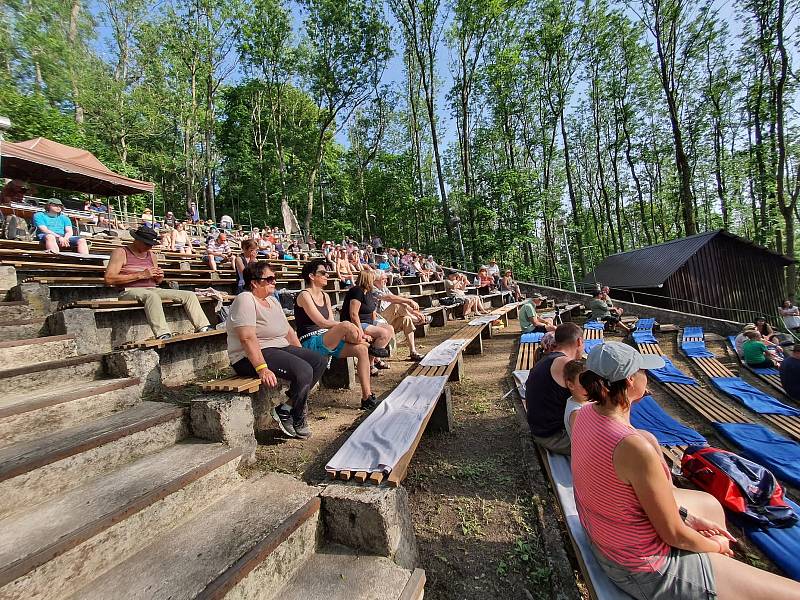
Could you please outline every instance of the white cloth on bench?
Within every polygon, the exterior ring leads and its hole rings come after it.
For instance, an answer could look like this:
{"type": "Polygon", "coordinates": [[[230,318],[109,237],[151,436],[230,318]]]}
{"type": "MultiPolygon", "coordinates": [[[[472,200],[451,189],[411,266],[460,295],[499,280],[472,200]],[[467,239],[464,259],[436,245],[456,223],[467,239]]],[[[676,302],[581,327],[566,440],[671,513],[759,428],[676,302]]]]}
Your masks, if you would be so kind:
{"type": "Polygon", "coordinates": [[[531,370],[524,369],[526,370],[513,370],[513,376],[520,396],[523,400],[526,396],[526,391],[525,386],[529,376],[531,370]]]}
{"type": "Polygon", "coordinates": [[[472,326],[484,325],[492,322],[500,318],[500,315],[491,314],[487,315],[482,315],[472,320],[467,325],[472,326]]]}
{"type": "Polygon", "coordinates": [[[632,597],[616,586],[607,576],[595,557],[590,545],[590,541],[579,519],[574,499],[573,484],[570,462],[566,456],[553,454],[547,451],[547,457],[556,493],[570,534],[581,556],[585,569],[584,576],[589,578],[598,600],[631,600],[632,597]]]}
{"type": "Polygon", "coordinates": [[[326,466],[327,471],[342,471],[390,472],[401,458],[411,447],[418,433],[422,423],[431,412],[442,393],[447,380],[444,376],[431,377],[421,376],[407,376],[373,411],[359,426],[330,460],[326,466]]]}
{"type": "Polygon", "coordinates": [[[426,367],[433,366],[446,366],[453,362],[461,351],[468,340],[456,338],[451,338],[439,344],[428,352],[423,360],[419,364],[426,367]]]}

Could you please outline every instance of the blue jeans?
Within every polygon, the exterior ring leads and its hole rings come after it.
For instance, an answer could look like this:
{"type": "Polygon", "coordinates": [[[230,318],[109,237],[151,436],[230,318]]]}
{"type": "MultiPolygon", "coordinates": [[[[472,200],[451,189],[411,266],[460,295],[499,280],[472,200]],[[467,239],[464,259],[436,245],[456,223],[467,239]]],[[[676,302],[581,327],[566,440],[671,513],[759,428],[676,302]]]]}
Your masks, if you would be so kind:
{"type": "MultiPolygon", "coordinates": [[[[76,247],[79,241],[82,239],[81,236],[71,236],[69,239],[69,243],[71,247],[76,247]]],[[[42,243],[44,243],[45,237],[49,234],[42,233],[38,231],[36,235],[38,240],[42,243]]]]}

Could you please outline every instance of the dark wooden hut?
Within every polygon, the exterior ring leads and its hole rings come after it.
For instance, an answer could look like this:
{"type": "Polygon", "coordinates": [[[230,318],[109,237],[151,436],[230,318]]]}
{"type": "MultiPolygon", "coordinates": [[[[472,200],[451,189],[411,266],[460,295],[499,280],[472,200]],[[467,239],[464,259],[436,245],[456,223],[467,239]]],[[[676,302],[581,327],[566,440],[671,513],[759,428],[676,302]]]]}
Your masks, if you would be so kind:
{"type": "Polygon", "coordinates": [[[778,308],[784,299],[784,270],[793,260],[723,230],[716,230],[609,256],[582,281],[584,287],[593,287],[597,284],[612,287],[612,297],[684,312],[743,322],[752,321],[757,314],[763,314],[775,323],[778,308]]]}

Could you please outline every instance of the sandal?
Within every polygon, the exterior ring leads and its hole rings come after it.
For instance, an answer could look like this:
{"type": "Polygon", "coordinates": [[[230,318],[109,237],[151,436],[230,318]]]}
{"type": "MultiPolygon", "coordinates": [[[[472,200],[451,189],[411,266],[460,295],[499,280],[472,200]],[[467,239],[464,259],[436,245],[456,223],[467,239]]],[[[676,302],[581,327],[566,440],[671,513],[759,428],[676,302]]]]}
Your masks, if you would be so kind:
{"type": "Polygon", "coordinates": [[[424,359],[425,355],[418,352],[414,353],[411,353],[410,356],[409,360],[416,362],[419,362],[424,359]]]}
{"type": "Polygon", "coordinates": [[[374,366],[373,365],[370,369],[370,375],[373,376],[377,376],[379,373],[380,372],[378,368],[374,366]]]}
{"type": "Polygon", "coordinates": [[[390,369],[390,365],[383,361],[379,359],[374,362],[374,366],[378,369],[390,369]]]}

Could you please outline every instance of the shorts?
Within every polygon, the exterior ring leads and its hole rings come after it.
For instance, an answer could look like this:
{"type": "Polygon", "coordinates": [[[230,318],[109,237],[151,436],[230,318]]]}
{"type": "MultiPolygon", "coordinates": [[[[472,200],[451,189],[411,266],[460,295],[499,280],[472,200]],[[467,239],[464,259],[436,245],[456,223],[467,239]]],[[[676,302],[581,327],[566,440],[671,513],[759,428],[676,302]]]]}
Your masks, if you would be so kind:
{"type": "Polygon", "coordinates": [[[539,445],[554,453],[563,455],[570,456],[571,452],[571,438],[565,429],[557,432],[549,436],[543,437],[532,434],[533,440],[539,445]]]}
{"type": "Polygon", "coordinates": [[[715,579],[708,554],[691,552],[672,548],[663,565],[658,570],[635,573],[607,558],[592,544],[592,549],[600,565],[611,580],[621,589],[635,598],[642,600],[712,600],[717,598],[715,579]]]}
{"type": "Polygon", "coordinates": [[[374,325],[377,325],[377,321],[375,322],[360,322],[359,324],[362,330],[366,331],[367,328],[374,325]]]}
{"type": "Polygon", "coordinates": [[[319,334],[308,337],[301,341],[301,345],[305,348],[315,351],[324,356],[329,356],[337,359],[345,345],[345,341],[341,339],[339,343],[333,350],[324,345],[323,339],[324,335],[323,334],[319,334]]]}
{"type": "Polygon", "coordinates": [[[220,264],[226,260],[225,257],[219,256],[212,256],[208,255],[204,258],[208,259],[209,258],[213,258],[215,263],[220,264]]]}
{"type": "MultiPolygon", "coordinates": [[[[69,239],[70,246],[77,246],[78,242],[82,239],[81,236],[71,236],[69,239]]],[[[43,243],[45,238],[49,234],[41,233],[40,232],[36,234],[38,240],[43,243]]]]}

